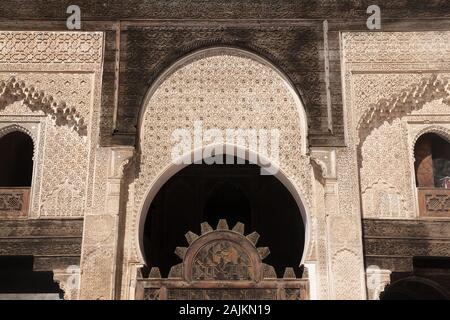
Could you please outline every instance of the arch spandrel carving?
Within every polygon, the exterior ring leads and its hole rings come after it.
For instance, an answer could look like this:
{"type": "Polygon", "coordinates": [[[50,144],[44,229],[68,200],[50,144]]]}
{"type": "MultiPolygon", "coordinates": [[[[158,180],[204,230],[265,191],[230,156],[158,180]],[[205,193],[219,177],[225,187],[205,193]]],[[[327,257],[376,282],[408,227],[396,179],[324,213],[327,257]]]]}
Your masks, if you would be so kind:
{"type": "Polygon", "coordinates": [[[77,132],[82,136],[87,136],[87,125],[85,120],[75,108],[67,106],[65,102],[56,102],[51,95],[47,95],[42,91],[38,91],[32,86],[27,86],[24,81],[18,81],[13,77],[8,78],[10,79],[0,81],[0,110],[10,104],[18,101],[22,101],[22,104],[33,110],[39,110],[50,116],[56,125],[61,126],[67,126],[77,132]]]}
{"type": "Polygon", "coordinates": [[[357,127],[358,136],[360,145],[364,142],[368,135],[370,135],[371,131],[379,127],[386,122],[391,122],[396,119],[410,114],[414,111],[419,110],[432,101],[441,99],[444,104],[448,106],[450,112],[450,83],[448,78],[440,76],[433,73],[430,77],[423,78],[417,85],[413,85],[409,88],[391,96],[389,99],[380,99],[377,103],[369,105],[368,109],[364,113],[359,120],[357,127]]]}
{"type": "MultiPolygon", "coordinates": [[[[155,186],[163,183],[161,177],[172,170],[171,148],[173,147],[172,134],[175,130],[186,129],[194,135],[194,123],[201,120],[204,130],[217,129],[224,133],[228,129],[280,130],[279,159],[264,155],[269,162],[279,167],[285,177],[289,177],[289,182],[294,190],[289,190],[294,194],[298,194],[308,213],[312,205],[312,169],[307,151],[307,120],[305,111],[299,96],[290,82],[274,65],[259,56],[239,49],[227,47],[215,47],[190,54],[176,63],[160,76],[148,91],[140,117],[139,125],[140,141],[136,168],[137,174],[134,197],[135,206],[130,219],[131,249],[131,255],[136,261],[145,262],[139,248],[139,233],[142,216],[146,215],[155,186]]],[[[226,142],[222,145],[231,145],[252,154],[260,154],[251,145],[237,141],[233,143],[226,142]]],[[[204,149],[213,143],[205,143],[204,149]]],[[[192,147],[192,152],[200,149],[192,147]]]]}
{"type": "Polygon", "coordinates": [[[308,299],[309,283],[307,278],[298,279],[292,268],[286,268],[283,279],[278,279],[273,267],[262,262],[270,253],[269,247],[256,247],[260,234],[254,232],[246,236],[244,234],[244,225],[239,223],[230,231],[226,220],[220,220],[215,230],[206,222],[202,224],[202,234],[198,235],[190,231],[186,235],[189,247],[176,247],[175,253],[184,261],[172,267],[167,279],[162,278],[158,267],[152,267],[148,278],[138,278],[137,296],[146,300],[165,299],[183,299],[194,300],[199,299],[212,300],[231,299],[258,300],[262,299],[285,300],[303,300],[308,299]]]}
{"type": "MultiPolygon", "coordinates": [[[[411,219],[417,217],[415,207],[417,203],[413,172],[414,154],[413,150],[419,131],[433,131],[444,136],[446,129],[436,123],[444,116],[450,112],[450,91],[448,74],[440,74],[429,72],[426,76],[419,74],[408,74],[404,82],[410,84],[406,87],[400,87],[401,76],[379,76],[375,84],[381,88],[371,90],[371,94],[376,95],[377,99],[375,103],[365,104],[361,111],[354,109],[357,124],[355,132],[362,190],[363,216],[367,217],[411,219]],[[374,193],[371,186],[376,185],[376,178],[382,174],[390,186],[385,186],[374,193]],[[381,79],[392,79],[397,79],[392,82],[392,87],[388,96],[381,94],[385,88],[381,79]],[[380,150],[390,150],[381,154],[380,150]],[[384,210],[377,210],[383,206],[384,210]]],[[[357,101],[361,102],[366,95],[361,84],[354,89],[358,97],[357,101]]],[[[359,79],[365,79],[362,75],[358,74],[359,79]]],[[[367,76],[372,79],[375,75],[371,74],[367,76]]]]}
{"type": "Polygon", "coordinates": [[[407,217],[407,211],[404,198],[397,188],[391,185],[381,178],[369,186],[362,191],[362,198],[364,217],[367,218],[373,217],[386,219],[391,218],[395,219],[407,217]]]}

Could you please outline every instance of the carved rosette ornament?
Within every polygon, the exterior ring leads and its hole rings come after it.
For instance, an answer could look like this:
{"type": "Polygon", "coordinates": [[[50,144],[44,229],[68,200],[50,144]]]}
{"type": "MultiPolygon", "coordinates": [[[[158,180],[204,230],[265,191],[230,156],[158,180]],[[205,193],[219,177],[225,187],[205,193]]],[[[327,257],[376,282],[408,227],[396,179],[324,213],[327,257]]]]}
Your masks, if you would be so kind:
{"type": "Polygon", "coordinates": [[[292,267],[286,269],[283,279],[278,279],[273,267],[262,262],[271,253],[268,247],[255,247],[260,236],[256,231],[246,236],[244,234],[244,224],[238,222],[231,231],[226,220],[220,220],[215,231],[206,221],[201,226],[201,235],[189,232],[185,235],[190,247],[177,247],[175,252],[184,262],[172,267],[167,279],[162,278],[158,267],[153,267],[148,278],[137,279],[136,297],[148,300],[162,299],[167,300],[180,299],[195,300],[199,299],[204,300],[239,299],[250,300],[270,299],[275,300],[303,300],[308,299],[309,291],[309,284],[307,278],[297,279],[292,267]]]}

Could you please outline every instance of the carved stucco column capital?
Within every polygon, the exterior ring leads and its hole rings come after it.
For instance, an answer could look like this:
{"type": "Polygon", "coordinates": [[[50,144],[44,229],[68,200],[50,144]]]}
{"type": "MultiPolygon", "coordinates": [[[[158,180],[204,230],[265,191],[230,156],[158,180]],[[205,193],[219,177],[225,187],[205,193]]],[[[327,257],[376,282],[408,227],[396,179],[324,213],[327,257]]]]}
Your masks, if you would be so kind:
{"type": "Polygon", "coordinates": [[[369,300],[380,300],[380,295],[384,290],[390,283],[391,270],[381,269],[377,266],[369,266],[366,270],[367,291],[369,300]]]}
{"type": "Polygon", "coordinates": [[[55,282],[57,282],[60,287],[64,292],[64,300],[77,300],[80,287],[80,267],[75,265],[71,265],[65,269],[57,269],[53,270],[53,278],[55,282]]]}
{"type": "Polygon", "coordinates": [[[313,168],[315,167],[317,170],[322,181],[323,180],[328,179],[332,179],[332,180],[336,179],[336,152],[334,148],[322,147],[311,148],[311,160],[313,164],[313,168]]]}
{"type": "Polygon", "coordinates": [[[108,174],[108,179],[121,179],[123,176],[125,167],[129,164],[134,154],[135,147],[127,146],[125,147],[111,147],[110,150],[111,153],[108,174]]]}

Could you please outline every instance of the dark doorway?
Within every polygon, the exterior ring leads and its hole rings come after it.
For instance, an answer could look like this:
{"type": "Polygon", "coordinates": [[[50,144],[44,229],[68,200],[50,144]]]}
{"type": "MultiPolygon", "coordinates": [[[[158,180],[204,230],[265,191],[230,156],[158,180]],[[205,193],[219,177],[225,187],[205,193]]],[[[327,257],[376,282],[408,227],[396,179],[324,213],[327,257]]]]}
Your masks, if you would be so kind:
{"type": "Polygon", "coordinates": [[[380,296],[380,300],[448,300],[449,298],[447,294],[442,290],[438,284],[433,281],[427,279],[416,277],[410,277],[412,278],[403,279],[396,282],[389,286],[385,290],[380,296]]]}
{"type": "Polygon", "coordinates": [[[0,138],[0,187],[30,187],[31,185],[33,166],[33,142],[30,136],[19,131],[14,131],[0,138]]]}
{"type": "Polygon", "coordinates": [[[260,175],[260,166],[248,163],[240,164],[233,164],[193,164],[183,169],[172,177],[165,183],[151,203],[144,229],[144,250],[148,267],[159,267],[163,277],[167,277],[171,267],[181,262],[174,253],[176,246],[186,246],[185,232],[191,231],[200,234],[200,224],[205,221],[215,228],[219,219],[226,219],[231,229],[237,221],[244,223],[246,234],[256,231],[260,234],[259,247],[270,247],[271,254],[263,261],[275,267],[278,276],[282,277],[285,267],[294,267],[296,272],[301,276],[300,264],[303,253],[305,237],[305,228],[300,211],[294,198],[282,183],[274,176],[260,175]]]}
{"type": "Polygon", "coordinates": [[[412,260],[413,269],[412,273],[394,272],[391,275],[392,284],[379,296],[384,300],[450,300],[450,257],[424,256],[415,256],[412,260]]]}
{"type": "Polygon", "coordinates": [[[20,294],[35,294],[38,298],[40,294],[54,294],[62,298],[63,292],[54,281],[52,272],[42,271],[33,271],[33,256],[0,256],[0,297],[4,294],[15,294],[14,298],[20,298],[20,294]]]}

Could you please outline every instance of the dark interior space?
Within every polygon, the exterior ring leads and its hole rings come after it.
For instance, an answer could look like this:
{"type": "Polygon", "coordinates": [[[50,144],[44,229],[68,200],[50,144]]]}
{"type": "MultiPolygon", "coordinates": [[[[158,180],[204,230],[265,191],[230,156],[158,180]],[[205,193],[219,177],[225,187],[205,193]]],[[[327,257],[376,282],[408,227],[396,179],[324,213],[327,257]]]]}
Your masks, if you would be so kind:
{"type": "Polygon", "coordinates": [[[441,257],[425,256],[421,257],[419,256],[413,258],[413,266],[414,270],[434,270],[447,269],[449,277],[450,277],[450,257],[441,257]]]}
{"type": "Polygon", "coordinates": [[[159,267],[163,277],[167,277],[171,267],[181,262],[174,253],[176,246],[186,246],[185,234],[190,230],[200,235],[200,224],[206,220],[215,230],[219,219],[227,219],[230,229],[238,222],[245,223],[245,235],[257,230],[261,237],[257,244],[258,247],[270,247],[271,254],[263,261],[273,266],[276,270],[278,277],[282,277],[286,267],[294,267],[297,275],[301,276],[302,271],[299,267],[303,253],[305,229],[300,211],[292,195],[275,176],[260,175],[260,167],[251,163],[234,164],[193,164],[183,169],[168,180],[159,191],[151,204],[145,224],[144,239],[144,249],[148,267],[159,267]]]}
{"type": "Polygon", "coordinates": [[[417,277],[412,277],[400,280],[387,287],[384,292],[380,296],[380,300],[448,300],[447,294],[442,290],[438,284],[433,281],[428,279],[424,279],[417,277]]]}
{"type": "Polygon", "coordinates": [[[33,141],[28,135],[19,131],[14,131],[0,138],[0,162],[0,187],[30,187],[31,185],[33,165],[33,141]]]}
{"type": "Polygon", "coordinates": [[[383,300],[450,300],[450,257],[422,256],[417,256],[412,258],[413,272],[393,272],[391,276],[391,283],[379,297],[383,300]]]}
{"type": "Polygon", "coordinates": [[[17,294],[50,293],[58,293],[62,299],[63,293],[57,284],[53,280],[53,273],[45,271],[33,271],[33,256],[0,256],[0,294],[10,294],[14,293],[17,294]]]}

